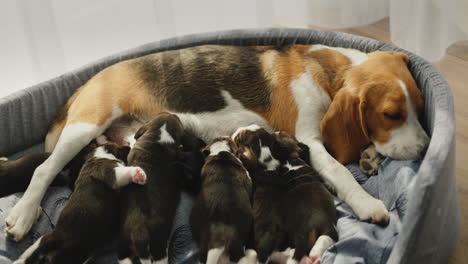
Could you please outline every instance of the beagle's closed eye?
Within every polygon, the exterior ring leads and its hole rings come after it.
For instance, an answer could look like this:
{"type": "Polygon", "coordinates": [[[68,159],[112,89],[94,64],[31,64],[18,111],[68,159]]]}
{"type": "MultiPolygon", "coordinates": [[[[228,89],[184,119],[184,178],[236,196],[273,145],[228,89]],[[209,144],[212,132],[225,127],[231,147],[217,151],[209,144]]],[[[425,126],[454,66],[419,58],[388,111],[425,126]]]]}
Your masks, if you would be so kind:
{"type": "Polygon", "coordinates": [[[403,118],[402,114],[399,112],[392,113],[388,112],[384,112],[384,116],[388,119],[393,120],[399,120],[403,118]]]}

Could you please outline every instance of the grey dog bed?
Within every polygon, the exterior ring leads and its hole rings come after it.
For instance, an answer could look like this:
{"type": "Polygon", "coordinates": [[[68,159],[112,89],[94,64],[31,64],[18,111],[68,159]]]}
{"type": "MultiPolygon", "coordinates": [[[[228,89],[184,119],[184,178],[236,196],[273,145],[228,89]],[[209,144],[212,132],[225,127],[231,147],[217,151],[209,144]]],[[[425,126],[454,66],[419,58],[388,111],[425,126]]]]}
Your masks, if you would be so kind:
{"type": "MultiPolygon", "coordinates": [[[[61,107],[73,92],[98,72],[108,66],[120,61],[156,52],[205,44],[244,45],[322,44],[332,46],[355,48],[367,52],[378,50],[398,50],[410,55],[410,69],[425,98],[425,113],[423,125],[431,137],[430,145],[423,161],[416,164],[387,160],[389,167],[393,166],[393,170],[379,171],[379,175],[363,182],[371,187],[363,186],[372,194],[384,200],[391,211],[392,204],[386,203],[392,200],[397,209],[404,204],[404,215],[400,210],[396,210],[395,225],[384,228],[364,223],[366,227],[359,226],[359,230],[364,231],[368,236],[358,238],[361,244],[353,242],[341,252],[339,243],[326,253],[327,263],[346,263],[347,256],[350,263],[373,263],[377,262],[402,263],[445,263],[455,244],[459,228],[459,212],[454,171],[455,149],[455,128],[453,100],[448,84],[441,74],[429,63],[415,55],[378,41],[342,33],[301,29],[259,29],[257,30],[237,30],[191,35],[150,43],[100,60],[46,82],[37,85],[0,99],[0,156],[17,157],[32,151],[42,150],[42,144],[50,124],[61,107]],[[368,247],[368,251],[359,250],[370,244],[370,236],[385,245],[387,250],[379,256],[379,261],[366,255],[372,255],[373,247],[368,247]],[[396,185],[388,190],[400,190],[400,194],[377,192],[386,185],[396,185]],[[391,177],[403,175],[394,182],[391,177]],[[380,177],[391,174],[390,178],[380,177]],[[402,173],[398,168],[405,169],[402,173]],[[411,174],[405,168],[410,168],[411,174]],[[390,229],[393,235],[388,235],[390,229]],[[379,236],[383,231],[385,235],[379,236]],[[356,257],[358,251],[360,256],[356,257]]],[[[340,230],[340,243],[342,238],[352,238],[354,233],[346,232],[353,229],[346,224],[340,230]]],[[[0,256],[6,256],[9,250],[14,251],[15,244],[3,241],[9,245],[0,252],[0,256]]],[[[340,220],[352,219],[352,212],[345,218],[340,208],[341,202],[337,201],[340,220]]],[[[7,197],[8,203],[12,204],[14,199],[7,197]]],[[[352,172],[355,167],[347,166],[352,172]]]]}

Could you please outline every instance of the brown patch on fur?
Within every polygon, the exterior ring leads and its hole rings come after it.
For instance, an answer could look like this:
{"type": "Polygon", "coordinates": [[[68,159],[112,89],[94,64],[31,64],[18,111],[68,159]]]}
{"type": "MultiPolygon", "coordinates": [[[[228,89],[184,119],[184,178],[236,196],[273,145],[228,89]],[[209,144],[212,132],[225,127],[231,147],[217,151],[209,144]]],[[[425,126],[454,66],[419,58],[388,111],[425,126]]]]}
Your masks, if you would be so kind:
{"type": "Polygon", "coordinates": [[[307,60],[310,62],[310,66],[314,81],[323,89],[327,92],[330,97],[333,98],[339,89],[342,87],[343,83],[344,73],[351,67],[351,62],[349,58],[339,52],[332,49],[324,48],[310,52],[307,56],[314,60],[307,60]]]}
{"type": "Polygon", "coordinates": [[[107,68],[100,72],[83,86],[70,108],[68,113],[67,124],[71,124],[79,122],[91,123],[101,125],[105,123],[112,115],[113,107],[119,107],[125,113],[129,113],[145,117],[150,117],[165,110],[161,105],[161,102],[152,95],[148,94],[146,89],[142,89],[145,84],[140,78],[129,61],[125,61],[107,68]]]}
{"type": "Polygon", "coordinates": [[[272,49],[266,51],[260,55],[260,64],[264,77],[269,81],[271,89],[271,107],[266,111],[256,111],[263,117],[268,120],[270,124],[274,129],[284,131],[295,134],[296,124],[298,113],[297,105],[291,90],[290,85],[291,81],[298,78],[305,70],[304,54],[309,47],[304,45],[295,45],[284,51],[272,49]]]}

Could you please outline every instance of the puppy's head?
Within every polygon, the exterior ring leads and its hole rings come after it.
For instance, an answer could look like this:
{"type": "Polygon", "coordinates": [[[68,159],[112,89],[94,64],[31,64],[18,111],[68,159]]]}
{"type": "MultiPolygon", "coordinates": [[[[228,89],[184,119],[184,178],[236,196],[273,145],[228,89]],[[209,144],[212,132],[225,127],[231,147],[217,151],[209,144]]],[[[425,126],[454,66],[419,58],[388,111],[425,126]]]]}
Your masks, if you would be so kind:
{"type": "Polygon", "coordinates": [[[211,142],[211,143],[204,147],[202,150],[203,155],[207,158],[211,156],[216,156],[223,152],[231,153],[233,155],[237,157],[239,152],[239,149],[237,144],[229,137],[219,137],[215,139],[211,142]]]}
{"type": "Polygon", "coordinates": [[[241,127],[232,136],[234,140],[239,146],[239,151],[244,162],[249,169],[258,167],[265,170],[272,171],[276,170],[280,165],[281,163],[279,159],[278,152],[273,150],[278,148],[275,136],[269,133],[264,129],[254,125],[255,126],[241,127]]]}
{"type": "Polygon", "coordinates": [[[144,148],[153,145],[180,146],[182,137],[184,133],[183,125],[180,120],[176,115],[164,112],[159,114],[153,119],[142,126],[137,132],[134,137],[136,141],[135,146],[139,146],[144,148]]]}
{"type": "Polygon", "coordinates": [[[420,159],[429,142],[429,138],[419,122],[423,112],[423,97],[407,66],[409,56],[398,52],[391,52],[377,51],[368,54],[368,59],[361,64],[351,67],[344,75],[342,87],[335,95],[331,104],[320,125],[326,148],[339,162],[346,163],[358,160],[360,153],[369,143],[373,142],[380,154],[397,159],[420,159]]]}
{"type": "Polygon", "coordinates": [[[202,169],[201,180],[206,181],[209,179],[217,178],[223,181],[227,175],[233,175],[246,189],[248,193],[251,193],[252,187],[252,183],[248,169],[246,167],[240,158],[240,150],[238,146],[231,137],[220,137],[215,139],[208,145],[202,151],[205,157],[205,163],[202,169]],[[226,169],[235,173],[225,173],[226,169]],[[216,163],[218,165],[211,166],[216,163]]]}

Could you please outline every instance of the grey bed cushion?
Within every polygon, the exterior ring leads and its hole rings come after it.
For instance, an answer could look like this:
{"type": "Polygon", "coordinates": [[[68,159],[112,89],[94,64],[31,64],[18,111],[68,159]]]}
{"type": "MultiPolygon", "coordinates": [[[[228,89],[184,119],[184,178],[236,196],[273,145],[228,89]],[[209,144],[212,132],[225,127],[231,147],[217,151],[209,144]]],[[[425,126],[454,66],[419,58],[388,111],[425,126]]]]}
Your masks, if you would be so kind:
{"type": "Polygon", "coordinates": [[[102,69],[117,62],[155,52],[204,44],[247,45],[322,44],[332,46],[355,48],[368,52],[376,50],[397,50],[405,52],[411,57],[409,66],[418,85],[422,89],[426,104],[423,125],[431,136],[431,141],[424,159],[421,164],[412,188],[408,195],[407,211],[399,235],[389,258],[389,263],[441,263],[446,261],[455,244],[459,228],[459,213],[454,171],[455,153],[455,128],[453,99],[447,82],[435,67],[418,56],[381,42],[343,33],[305,29],[256,29],[254,30],[235,30],[191,35],[150,43],[100,60],[46,82],[34,86],[7,97],[0,99],[0,156],[11,156],[18,152],[25,151],[43,141],[49,126],[58,111],[75,89],[79,87],[102,69]]]}

